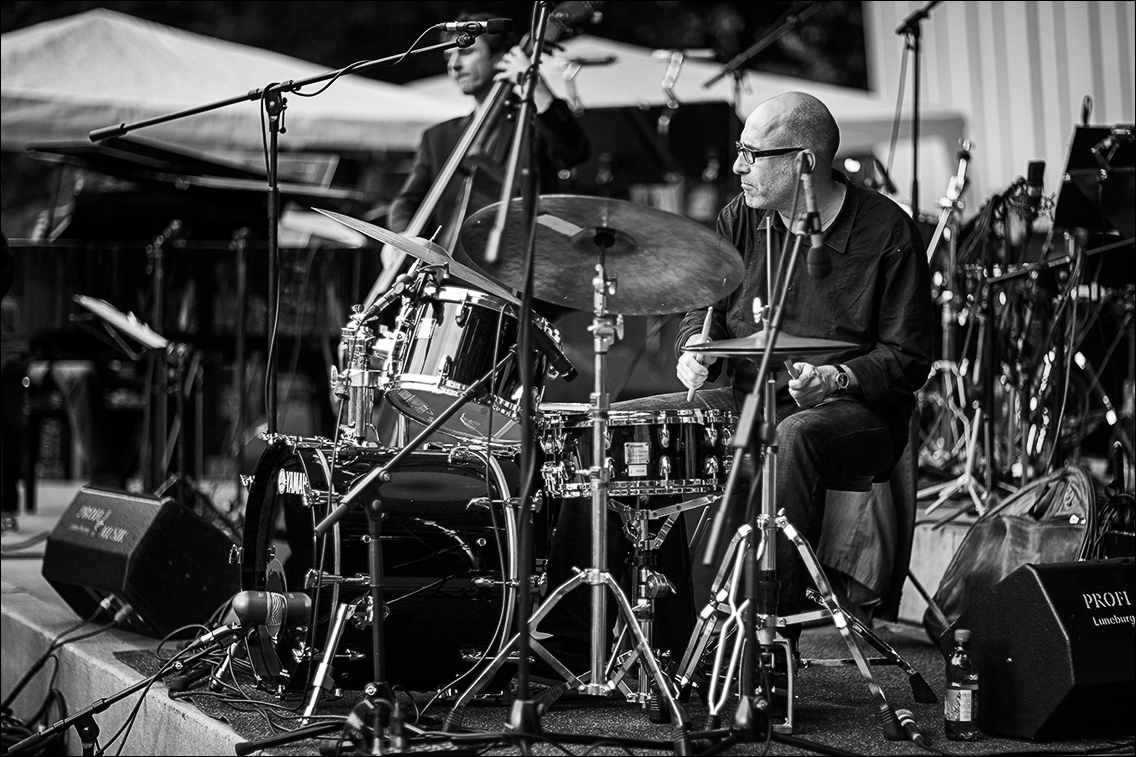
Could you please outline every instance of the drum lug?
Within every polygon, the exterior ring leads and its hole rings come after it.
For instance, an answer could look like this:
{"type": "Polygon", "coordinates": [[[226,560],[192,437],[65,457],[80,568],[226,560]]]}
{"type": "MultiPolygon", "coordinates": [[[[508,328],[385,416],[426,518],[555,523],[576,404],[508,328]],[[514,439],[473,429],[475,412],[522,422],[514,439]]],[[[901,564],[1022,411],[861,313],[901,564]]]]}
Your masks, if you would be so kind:
{"type": "Polygon", "coordinates": [[[670,444],[671,436],[669,429],[666,425],[660,427],[658,434],[659,443],[662,448],[668,448],[670,444]]]}
{"type": "Polygon", "coordinates": [[[707,444],[711,446],[715,445],[717,441],[719,431],[717,427],[711,426],[707,426],[703,428],[704,434],[704,438],[707,444]]]}
{"type": "Polygon", "coordinates": [[[450,379],[452,368],[452,359],[450,356],[446,356],[443,360],[439,373],[439,377],[444,381],[450,379]]]}
{"type": "Polygon", "coordinates": [[[470,311],[468,293],[467,293],[457,310],[455,317],[455,323],[460,328],[464,327],[467,320],[469,311],[470,311]]]}
{"type": "Polygon", "coordinates": [[[562,497],[564,493],[564,487],[567,481],[568,475],[565,463],[551,463],[545,463],[542,467],[542,474],[548,494],[555,497],[562,497]]]}
{"type": "Polygon", "coordinates": [[[708,456],[705,461],[704,467],[704,471],[707,477],[712,479],[717,478],[719,470],[719,462],[717,457],[713,456],[708,456]]]}
{"type": "Polygon", "coordinates": [[[670,457],[666,455],[660,456],[659,465],[659,477],[665,481],[670,479],[672,468],[670,457]]]}

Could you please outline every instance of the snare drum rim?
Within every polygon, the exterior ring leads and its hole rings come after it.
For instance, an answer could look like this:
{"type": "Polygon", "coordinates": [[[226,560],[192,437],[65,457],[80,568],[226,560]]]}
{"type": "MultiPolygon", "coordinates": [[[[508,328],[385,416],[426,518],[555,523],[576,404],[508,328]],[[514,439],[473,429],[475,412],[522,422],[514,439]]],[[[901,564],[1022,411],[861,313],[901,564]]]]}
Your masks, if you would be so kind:
{"type": "MultiPolygon", "coordinates": [[[[736,423],[737,415],[731,412],[714,409],[690,408],[692,409],[670,409],[655,411],[608,411],[607,425],[619,427],[625,426],[681,424],[694,424],[699,425],[736,423]]],[[[572,429],[589,427],[594,425],[592,417],[588,414],[583,418],[560,423],[563,428],[572,429]]]]}

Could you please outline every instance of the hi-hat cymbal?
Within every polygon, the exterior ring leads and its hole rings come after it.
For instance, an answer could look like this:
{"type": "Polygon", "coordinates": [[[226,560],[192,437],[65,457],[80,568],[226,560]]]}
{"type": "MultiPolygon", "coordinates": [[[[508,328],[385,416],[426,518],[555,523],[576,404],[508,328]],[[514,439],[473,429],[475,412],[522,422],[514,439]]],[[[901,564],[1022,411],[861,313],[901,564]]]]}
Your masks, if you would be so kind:
{"type": "MultiPolygon", "coordinates": [[[[729,242],[693,220],[675,214],[626,201],[585,196],[547,195],[539,197],[533,272],[533,297],[571,309],[593,310],[595,266],[602,260],[607,277],[617,279],[616,292],[605,301],[606,312],[630,315],[654,315],[680,312],[718,302],[734,290],[744,276],[741,256],[729,242]]],[[[494,224],[499,202],[477,211],[464,224],[460,237],[464,250],[479,267],[489,275],[520,291],[523,286],[527,235],[522,228],[522,199],[513,199],[510,204],[497,262],[485,260],[489,234],[494,224]]]]}
{"type": "Polygon", "coordinates": [[[479,272],[454,260],[444,248],[429,241],[410,238],[381,227],[334,212],[315,208],[316,211],[375,240],[391,245],[404,252],[429,265],[443,266],[447,268],[449,276],[473,285],[480,289],[515,305],[520,305],[520,300],[515,293],[479,272]]]}
{"type": "MultiPolygon", "coordinates": [[[[744,357],[749,358],[760,357],[764,352],[767,341],[766,332],[762,331],[745,337],[707,342],[682,348],[687,352],[716,357],[744,357]]],[[[778,359],[809,354],[824,354],[835,353],[861,346],[855,343],[819,338],[798,337],[782,333],[778,337],[774,346],[772,357],[778,359]]]]}

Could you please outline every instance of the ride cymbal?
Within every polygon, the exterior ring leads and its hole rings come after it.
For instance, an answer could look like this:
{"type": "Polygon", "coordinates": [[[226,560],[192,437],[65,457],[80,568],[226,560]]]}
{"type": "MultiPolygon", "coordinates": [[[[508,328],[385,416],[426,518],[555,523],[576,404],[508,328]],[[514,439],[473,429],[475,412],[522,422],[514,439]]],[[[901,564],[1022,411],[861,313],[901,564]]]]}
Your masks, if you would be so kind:
{"type": "MultiPolygon", "coordinates": [[[[711,230],[682,216],[622,200],[573,195],[546,195],[539,198],[533,273],[533,297],[546,302],[578,310],[593,311],[595,266],[602,261],[607,277],[616,279],[615,293],[606,297],[606,312],[629,315],[655,315],[675,313],[715,303],[731,293],[743,278],[742,257],[730,243],[711,230]]],[[[524,284],[524,261],[527,235],[522,227],[522,199],[511,200],[497,262],[485,260],[488,242],[500,202],[476,211],[463,226],[459,240],[472,261],[487,274],[520,291],[524,284]]]]}

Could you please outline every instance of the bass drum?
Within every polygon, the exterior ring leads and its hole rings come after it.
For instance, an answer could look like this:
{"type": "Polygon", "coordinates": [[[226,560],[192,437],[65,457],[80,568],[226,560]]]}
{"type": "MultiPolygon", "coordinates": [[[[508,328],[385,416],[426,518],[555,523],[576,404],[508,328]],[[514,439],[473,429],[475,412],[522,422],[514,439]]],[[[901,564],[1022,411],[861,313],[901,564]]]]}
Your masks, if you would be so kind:
{"type": "MultiPolygon", "coordinates": [[[[510,485],[502,461],[515,474],[513,463],[461,447],[411,452],[391,473],[391,481],[376,488],[383,510],[380,533],[384,601],[388,612],[384,622],[387,681],[416,690],[434,690],[445,686],[474,666],[470,654],[496,654],[503,632],[509,629],[515,601],[501,589],[503,580],[516,576],[515,517],[500,504],[510,498],[510,485]]],[[[352,510],[333,527],[324,547],[322,585],[317,590],[320,547],[314,530],[358,479],[392,460],[394,449],[333,446],[327,439],[274,438],[259,460],[248,496],[242,559],[242,587],[249,591],[304,591],[316,600],[310,632],[281,633],[274,643],[263,633],[250,641],[250,655],[259,678],[271,686],[295,690],[308,684],[304,645],[320,660],[337,604],[353,602],[367,596],[369,522],[364,511],[352,510]]],[[[374,679],[370,623],[354,623],[360,612],[347,623],[333,662],[334,685],[354,689],[374,679]]]]}

